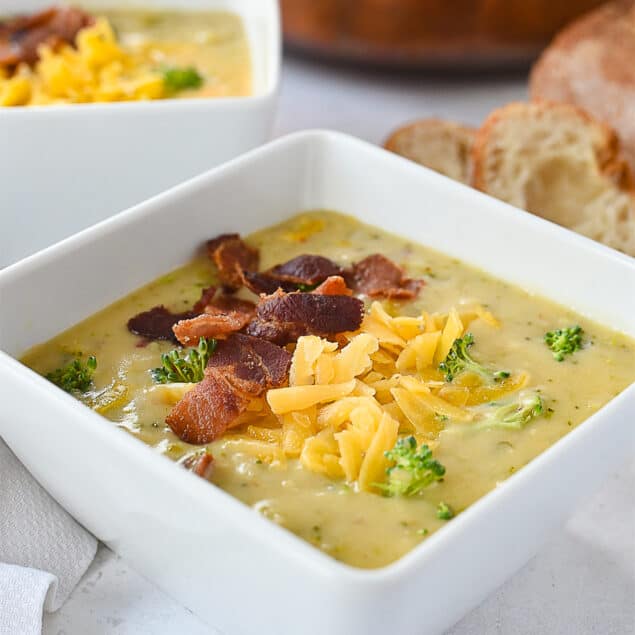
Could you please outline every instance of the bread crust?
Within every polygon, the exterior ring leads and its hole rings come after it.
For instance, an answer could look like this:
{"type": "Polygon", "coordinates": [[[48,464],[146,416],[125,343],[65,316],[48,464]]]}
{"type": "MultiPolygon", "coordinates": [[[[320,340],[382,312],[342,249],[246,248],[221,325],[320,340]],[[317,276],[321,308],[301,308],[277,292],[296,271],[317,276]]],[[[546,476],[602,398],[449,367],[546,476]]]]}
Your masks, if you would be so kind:
{"type": "Polygon", "coordinates": [[[415,146],[418,140],[428,137],[434,138],[440,141],[445,138],[449,138],[457,152],[454,174],[446,173],[446,175],[468,184],[471,170],[470,159],[472,145],[476,134],[476,129],[456,122],[435,118],[424,118],[404,125],[393,131],[383,144],[385,149],[420,163],[438,171],[442,171],[437,167],[438,161],[422,161],[416,157],[414,152],[406,150],[404,146],[415,146]]]}
{"type": "Polygon", "coordinates": [[[558,112],[564,116],[578,118],[581,124],[594,127],[599,141],[594,148],[599,171],[618,187],[626,191],[633,191],[634,183],[629,166],[621,151],[619,139],[610,126],[598,121],[583,109],[574,105],[544,100],[535,100],[531,102],[512,102],[491,112],[476,133],[471,154],[471,185],[477,189],[487,192],[485,173],[489,148],[497,126],[507,119],[512,118],[526,119],[528,121],[558,112]]]}
{"type": "Polygon", "coordinates": [[[435,128],[442,128],[446,130],[454,130],[468,136],[474,137],[477,129],[457,122],[434,117],[430,117],[416,120],[405,124],[392,131],[384,143],[383,147],[394,152],[396,151],[394,147],[398,139],[403,135],[414,131],[418,128],[424,127],[432,129],[435,128]]]}
{"type": "Polygon", "coordinates": [[[539,100],[532,102],[513,102],[493,111],[478,130],[447,121],[432,118],[412,122],[394,131],[384,143],[385,148],[451,176],[448,165],[460,176],[452,176],[486,193],[501,198],[620,250],[635,257],[635,188],[630,169],[622,154],[618,137],[608,125],[600,122],[581,108],[568,104],[539,100]],[[543,167],[547,170],[551,160],[565,165],[550,174],[560,175],[560,183],[572,183],[575,191],[581,187],[581,198],[576,199],[566,190],[558,190],[557,180],[545,189],[540,171],[543,167]],[[590,194],[585,195],[584,183],[578,181],[578,154],[566,151],[570,143],[581,143],[582,160],[589,178],[590,194]],[[503,183],[512,183],[515,190],[501,189],[495,178],[501,174],[505,176],[503,183]],[[472,150],[463,157],[457,150],[467,138],[472,150]],[[519,165],[520,173],[515,172],[514,165],[519,165]],[[548,125],[539,125],[544,117],[548,125]],[[463,178],[469,170],[471,178],[463,178]],[[530,171],[521,175],[526,166],[530,171]],[[532,197],[541,196],[544,202],[532,197]]]}
{"type": "Polygon", "coordinates": [[[610,124],[619,134],[625,156],[629,162],[631,170],[635,172],[635,0],[619,0],[609,3],[575,21],[558,35],[537,61],[530,74],[530,97],[555,100],[578,105],[597,118],[610,124]]]}

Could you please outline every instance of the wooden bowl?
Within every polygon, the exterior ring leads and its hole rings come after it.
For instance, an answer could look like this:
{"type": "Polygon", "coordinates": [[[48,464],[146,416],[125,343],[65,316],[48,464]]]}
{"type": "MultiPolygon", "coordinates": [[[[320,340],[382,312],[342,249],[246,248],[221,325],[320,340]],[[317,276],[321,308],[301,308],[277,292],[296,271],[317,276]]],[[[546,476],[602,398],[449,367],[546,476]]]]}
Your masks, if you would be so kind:
{"type": "Polygon", "coordinates": [[[508,68],[524,66],[531,62],[557,31],[576,16],[601,4],[602,0],[553,1],[549,0],[281,0],[285,43],[292,49],[329,58],[380,65],[422,68],[463,70],[508,68]]]}

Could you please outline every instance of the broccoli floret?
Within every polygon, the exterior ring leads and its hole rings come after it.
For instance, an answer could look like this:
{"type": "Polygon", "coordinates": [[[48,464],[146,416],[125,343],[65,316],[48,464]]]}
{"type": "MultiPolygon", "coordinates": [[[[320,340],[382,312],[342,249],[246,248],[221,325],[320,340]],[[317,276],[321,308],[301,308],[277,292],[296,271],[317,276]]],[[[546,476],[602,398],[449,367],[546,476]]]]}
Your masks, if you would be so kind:
{"type": "Polygon", "coordinates": [[[477,423],[475,425],[476,429],[493,428],[521,429],[535,418],[543,414],[544,408],[542,397],[536,393],[532,393],[521,397],[515,401],[503,404],[498,406],[477,423]]]}
{"type": "Polygon", "coordinates": [[[582,348],[584,330],[578,325],[566,328],[554,330],[546,333],[544,337],[544,341],[551,350],[553,354],[554,359],[559,362],[563,361],[566,355],[570,355],[576,351],[582,348]]]}
{"type": "Polygon", "coordinates": [[[179,349],[175,349],[161,356],[162,366],[151,370],[152,379],[157,383],[169,383],[182,382],[191,383],[200,382],[204,377],[204,372],[210,357],[216,348],[217,342],[213,339],[208,339],[201,337],[197,348],[191,348],[182,356],[183,352],[179,349]]]}
{"type": "Polygon", "coordinates": [[[93,356],[89,356],[85,363],[79,358],[77,358],[67,365],[46,374],[44,377],[65,391],[70,393],[75,392],[86,392],[92,384],[94,371],[97,365],[97,359],[93,356]]]}
{"type": "Polygon", "coordinates": [[[428,446],[424,444],[418,450],[416,439],[412,436],[398,440],[393,449],[385,453],[386,457],[395,464],[386,469],[387,481],[383,483],[375,484],[377,488],[381,490],[385,496],[412,496],[417,494],[422,490],[442,478],[445,473],[445,467],[432,457],[432,452],[428,446]]]}
{"type": "Polygon", "coordinates": [[[452,519],[455,515],[454,510],[446,503],[442,501],[438,504],[436,514],[439,519],[444,520],[448,520],[452,519]]]}
{"type": "Polygon", "coordinates": [[[471,333],[467,333],[461,338],[457,338],[454,342],[448,354],[445,359],[438,367],[444,374],[446,381],[450,382],[459,374],[465,372],[471,372],[477,374],[488,383],[500,381],[509,377],[510,373],[506,371],[493,371],[484,367],[473,359],[469,354],[468,350],[474,343],[474,338],[471,333]]]}
{"type": "Polygon", "coordinates": [[[203,78],[193,66],[181,68],[176,67],[167,68],[163,69],[162,73],[164,85],[167,91],[175,93],[182,90],[199,88],[203,83],[203,78]]]}

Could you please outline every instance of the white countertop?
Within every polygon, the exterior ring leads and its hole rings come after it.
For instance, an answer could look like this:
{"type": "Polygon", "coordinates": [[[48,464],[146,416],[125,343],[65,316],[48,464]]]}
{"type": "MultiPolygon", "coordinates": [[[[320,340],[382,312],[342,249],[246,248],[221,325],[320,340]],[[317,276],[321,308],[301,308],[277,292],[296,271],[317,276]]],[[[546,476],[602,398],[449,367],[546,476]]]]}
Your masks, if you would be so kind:
{"type": "MultiPolygon", "coordinates": [[[[451,630],[451,635],[533,635],[537,634],[606,635],[626,635],[635,631],[635,461],[626,466],[617,466],[614,476],[590,499],[543,550],[508,582],[451,630]]],[[[391,129],[409,120],[434,115],[476,124],[495,106],[525,97],[525,77],[428,79],[327,68],[290,60],[284,66],[282,94],[276,136],[304,128],[328,128],[340,130],[379,144],[391,129]]],[[[124,561],[104,547],[63,609],[44,618],[43,635],[166,635],[176,633],[195,635],[215,632],[187,610],[132,570],[124,561]]]]}

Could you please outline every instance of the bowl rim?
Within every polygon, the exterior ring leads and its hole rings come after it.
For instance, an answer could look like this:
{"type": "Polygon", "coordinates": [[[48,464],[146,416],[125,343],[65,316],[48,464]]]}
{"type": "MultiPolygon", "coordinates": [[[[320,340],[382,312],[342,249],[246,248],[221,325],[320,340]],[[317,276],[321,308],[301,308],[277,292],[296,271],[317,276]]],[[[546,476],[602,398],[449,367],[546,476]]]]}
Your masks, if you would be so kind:
{"type": "MultiPolygon", "coordinates": [[[[202,110],[241,107],[254,102],[266,101],[276,96],[280,89],[281,64],[282,60],[282,33],[280,9],[277,0],[258,0],[265,6],[262,12],[266,17],[268,32],[260,52],[266,59],[262,89],[245,96],[235,96],[171,98],[148,100],[109,102],[98,102],[0,107],[0,117],[27,117],[38,116],[43,112],[56,116],[70,112],[96,115],[149,109],[176,110],[202,110]]],[[[227,11],[232,12],[239,16],[245,26],[250,14],[247,10],[240,11],[238,7],[227,7],[227,11]]],[[[253,57],[259,52],[247,28],[245,33],[249,46],[253,65],[253,57]]],[[[185,13],[194,9],[180,8],[173,9],[185,13]]],[[[229,3],[233,0],[224,0],[229,3]]]]}
{"type": "MultiPolygon", "coordinates": [[[[224,505],[223,512],[237,521],[251,539],[264,540],[284,558],[300,560],[302,565],[318,575],[337,576],[341,580],[365,588],[371,588],[404,580],[421,568],[461,532],[465,531],[473,520],[493,510],[499,501],[511,497],[545,467],[557,463],[561,455],[573,451],[576,445],[595,433],[597,427],[625,402],[635,404],[635,381],[586,420],[557,441],[491,491],[485,494],[438,531],[395,561],[379,568],[365,569],[338,561],[289,531],[277,525],[219,487],[183,470],[174,470],[174,461],[157,453],[141,440],[126,434],[113,425],[101,425],[103,417],[53,385],[0,348],[0,374],[5,371],[21,382],[29,385],[36,395],[45,400],[52,400],[68,410],[71,421],[94,422],[88,433],[102,440],[159,477],[173,480],[197,498],[198,503],[218,512],[218,505],[224,505]]],[[[327,140],[383,155],[384,160],[400,162],[402,169],[420,171],[421,167],[371,144],[343,133],[324,130],[308,130],[287,135],[193,178],[11,265],[0,272],[0,289],[35,270],[55,265],[56,258],[77,246],[97,241],[105,234],[124,231],[127,225],[151,216],[155,208],[166,204],[175,205],[185,194],[210,189],[227,174],[239,173],[251,162],[265,160],[270,153],[284,152],[298,143],[310,145],[327,140]]],[[[616,259],[635,269],[635,259],[531,214],[524,212],[448,179],[452,185],[470,191],[475,196],[485,196],[490,207],[494,202],[502,214],[515,213],[519,224],[538,225],[566,240],[596,251],[605,258],[616,259]]],[[[435,178],[446,178],[431,172],[435,178]]]]}

